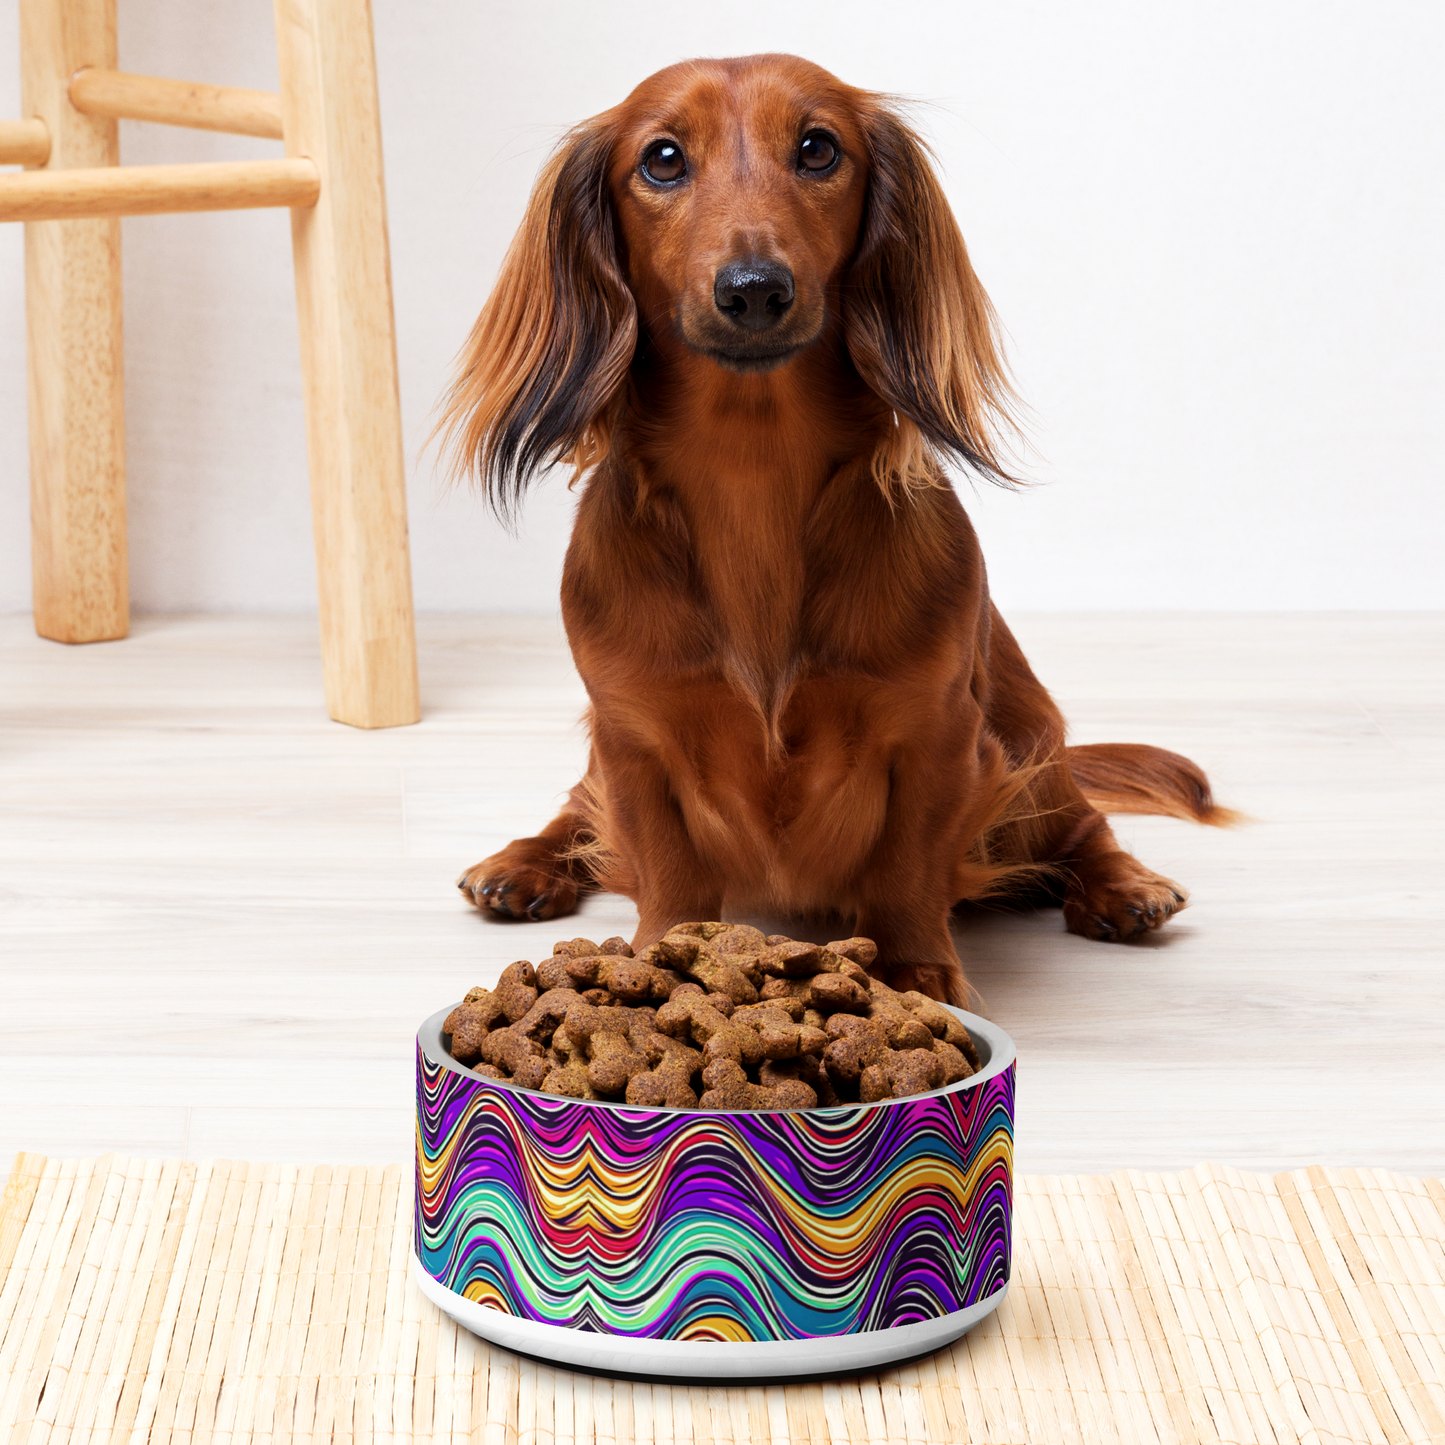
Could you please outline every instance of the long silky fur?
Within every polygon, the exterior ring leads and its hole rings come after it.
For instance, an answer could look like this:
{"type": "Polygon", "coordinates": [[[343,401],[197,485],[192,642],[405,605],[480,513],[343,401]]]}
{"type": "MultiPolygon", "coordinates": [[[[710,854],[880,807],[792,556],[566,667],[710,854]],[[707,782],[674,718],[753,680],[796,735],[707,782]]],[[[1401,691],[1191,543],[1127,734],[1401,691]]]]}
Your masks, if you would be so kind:
{"type": "Polygon", "coordinates": [[[543,469],[563,461],[583,471],[605,456],[637,338],[636,306],[618,263],[615,221],[607,188],[611,119],[605,114],[579,126],[567,136],[541,173],[522,225],[506,255],[498,280],[462,351],[457,377],[445,400],[438,426],[455,475],[475,475],[500,518],[513,522],[526,487],[543,469]]]}
{"type": "Polygon", "coordinates": [[[885,492],[938,482],[945,461],[954,460],[984,479],[1006,485],[1017,482],[1004,461],[999,433],[1016,432],[1015,399],[1002,356],[995,311],[971,264],[965,242],[932,167],[927,147],[887,97],[869,96],[861,116],[870,151],[870,187],[862,240],[844,286],[843,311],[848,351],[861,376],[894,408],[897,420],[893,435],[874,457],[873,475],[885,492]]]}

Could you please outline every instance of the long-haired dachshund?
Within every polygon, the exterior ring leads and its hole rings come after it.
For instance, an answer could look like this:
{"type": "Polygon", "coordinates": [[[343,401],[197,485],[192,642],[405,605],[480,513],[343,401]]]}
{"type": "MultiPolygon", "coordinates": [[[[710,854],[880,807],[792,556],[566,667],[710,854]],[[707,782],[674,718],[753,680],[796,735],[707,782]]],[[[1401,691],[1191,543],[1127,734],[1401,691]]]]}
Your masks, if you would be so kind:
{"type": "Polygon", "coordinates": [[[562,460],[586,477],[563,573],[562,608],[573,655],[592,702],[590,767],[558,818],[467,871],[458,886],[480,908],[502,918],[546,919],[570,912],[585,889],[610,888],[636,900],[639,948],[678,922],[741,914],[842,915],[880,947],[876,971],[896,985],[962,1003],[966,986],[948,933],[952,905],[1007,890],[1052,893],[1073,932],[1120,941],[1156,928],[1186,904],[1185,891],[1120,849],[1101,809],[1227,822],[1199,768],[1174,753],[1138,745],[1065,746],[1065,722],[990,600],[978,540],[943,469],[949,460],[993,481],[1009,481],[997,438],[1011,402],[991,308],[922,144],[889,103],[793,56],[768,55],[677,64],[644,81],[623,104],[574,129],[548,164],[465,353],[442,420],[462,469],[475,471],[505,516],[536,473],[562,460]]]}

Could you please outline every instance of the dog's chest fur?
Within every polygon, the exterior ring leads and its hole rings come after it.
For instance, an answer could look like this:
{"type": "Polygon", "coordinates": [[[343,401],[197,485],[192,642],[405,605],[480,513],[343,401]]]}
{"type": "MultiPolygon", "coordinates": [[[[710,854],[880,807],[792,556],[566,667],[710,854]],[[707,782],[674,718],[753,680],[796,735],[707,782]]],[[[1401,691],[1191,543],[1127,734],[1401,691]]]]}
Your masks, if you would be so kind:
{"type": "Polygon", "coordinates": [[[890,510],[870,477],[841,470],[809,486],[779,467],[745,476],[697,476],[684,488],[645,478],[642,501],[620,468],[596,478],[584,498],[577,533],[564,576],[564,613],[578,665],[593,701],[594,725],[627,731],[637,746],[661,761],[699,851],[728,875],[731,888],[759,900],[815,894],[821,902],[866,864],[886,825],[892,767],[901,752],[921,749],[954,756],[977,718],[969,703],[972,644],[958,624],[984,580],[972,534],[952,492],[927,493],[890,510]]]}

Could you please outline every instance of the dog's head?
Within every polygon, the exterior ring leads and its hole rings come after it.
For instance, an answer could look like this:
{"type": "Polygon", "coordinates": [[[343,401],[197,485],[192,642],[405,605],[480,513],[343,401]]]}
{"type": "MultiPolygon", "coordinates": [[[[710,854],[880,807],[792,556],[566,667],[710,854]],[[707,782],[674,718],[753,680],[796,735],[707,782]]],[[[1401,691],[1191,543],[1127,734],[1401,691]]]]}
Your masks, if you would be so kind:
{"type": "Polygon", "coordinates": [[[626,275],[645,332],[663,351],[693,353],[737,373],[773,370],[819,340],[838,310],[839,288],[858,244],[869,178],[869,144],[856,96],[819,69],[789,56],[677,65],[643,83],[616,115],[610,149],[608,184],[623,243],[626,275]]]}
{"type": "Polygon", "coordinates": [[[893,412],[895,425],[879,444],[873,472],[885,486],[926,476],[949,454],[989,478],[1004,478],[993,432],[1010,399],[990,308],[923,145],[886,98],[847,86],[818,67],[789,55],[676,64],[643,82],[622,105],[574,129],[544,169],[497,282],[466,346],[442,419],[462,469],[477,471],[499,511],[507,512],[536,471],[559,460],[585,468],[605,455],[627,395],[629,373],[642,341],[651,365],[718,367],[729,373],[774,373],[813,348],[830,348],[839,366],[852,367],[893,412]]]}

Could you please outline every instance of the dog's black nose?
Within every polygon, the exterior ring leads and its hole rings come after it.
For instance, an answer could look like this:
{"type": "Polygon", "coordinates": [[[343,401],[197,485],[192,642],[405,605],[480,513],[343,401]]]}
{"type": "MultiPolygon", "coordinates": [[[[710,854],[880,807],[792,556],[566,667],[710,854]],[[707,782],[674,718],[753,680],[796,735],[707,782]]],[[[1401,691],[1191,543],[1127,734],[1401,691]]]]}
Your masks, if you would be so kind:
{"type": "Polygon", "coordinates": [[[748,260],[728,264],[717,272],[714,289],[716,307],[738,324],[751,330],[760,331],[776,326],[794,299],[794,280],[790,268],[780,262],[748,260]]]}

